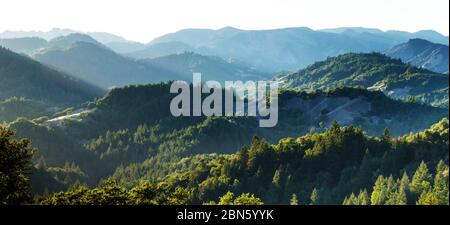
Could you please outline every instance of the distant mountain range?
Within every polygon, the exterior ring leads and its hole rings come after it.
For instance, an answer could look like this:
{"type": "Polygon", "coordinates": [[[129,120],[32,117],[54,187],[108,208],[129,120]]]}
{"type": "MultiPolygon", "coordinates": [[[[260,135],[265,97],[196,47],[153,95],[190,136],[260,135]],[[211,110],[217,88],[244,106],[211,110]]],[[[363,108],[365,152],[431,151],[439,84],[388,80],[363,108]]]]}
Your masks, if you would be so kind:
{"type": "Polygon", "coordinates": [[[145,62],[153,66],[164,68],[183,77],[184,80],[191,81],[193,72],[202,72],[202,79],[207,80],[216,80],[220,82],[229,81],[240,80],[244,81],[249,80],[262,80],[271,78],[272,74],[262,72],[250,67],[250,66],[238,61],[226,61],[219,57],[211,56],[206,56],[191,52],[185,52],[180,54],[176,54],[150,59],[142,60],[145,62]]]}
{"type": "Polygon", "coordinates": [[[33,58],[41,62],[52,66],[75,76],[104,88],[108,88],[133,84],[153,83],[173,79],[181,79],[178,75],[160,67],[156,67],[118,54],[102,45],[90,42],[65,40],[65,37],[70,39],[71,35],[61,38],[57,43],[70,43],[63,48],[53,48],[45,49],[33,55],[33,58]]]}
{"type": "MultiPolygon", "coordinates": [[[[206,79],[223,81],[228,80],[254,80],[270,78],[272,74],[258,71],[245,63],[234,60],[230,60],[226,61],[218,57],[212,56],[205,56],[193,53],[187,53],[182,48],[175,54],[171,55],[159,54],[157,49],[153,48],[155,56],[165,55],[154,59],[137,60],[116,53],[107,46],[84,34],[74,33],[67,35],[54,38],[49,41],[38,38],[29,38],[3,39],[9,41],[7,46],[16,51],[27,54],[39,61],[52,66],[82,79],[105,88],[135,84],[152,83],[169,80],[181,79],[191,81],[193,72],[201,72],[206,79]],[[26,42],[36,42],[36,44],[30,44],[26,42]],[[14,46],[12,42],[17,42],[14,46]]],[[[164,46],[163,44],[157,46],[164,46]]]]}
{"type": "Polygon", "coordinates": [[[333,29],[317,31],[302,27],[271,30],[242,30],[230,27],[217,30],[203,29],[188,29],[161,36],[150,42],[147,49],[128,54],[139,58],[148,58],[155,57],[152,48],[160,50],[158,55],[162,54],[159,45],[164,44],[165,54],[172,54],[170,45],[176,51],[180,51],[180,42],[185,44],[182,48],[202,54],[219,56],[225,59],[234,58],[251,64],[260,69],[272,72],[283,70],[296,70],[310,64],[328,57],[350,52],[384,52],[396,45],[407,41],[412,38],[423,38],[438,43],[448,44],[448,37],[432,31],[422,31],[414,33],[395,31],[384,32],[376,29],[352,28],[333,29]]]}
{"type": "Polygon", "coordinates": [[[0,34],[0,38],[7,39],[15,38],[32,37],[38,37],[44,39],[48,41],[57,37],[64,36],[75,33],[83,33],[88,35],[92,37],[99,42],[106,44],[106,43],[119,42],[128,42],[127,40],[120,36],[104,32],[86,32],[86,33],[70,29],[65,29],[55,28],[48,31],[5,31],[0,34]]]}
{"type": "Polygon", "coordinates": [[[404,62],[414,65],[418,67],[441,73],[449,73],[449,46],[447,45],[433,43],[429,41],[421,39],[412,39],[405,43],[396,46],[389,50],[386,54],[391,57],[400,59],[404,62]]]}
{"type": "Polygon", "coordinates": [[[284,87],[291,88],[297,88],[303,90],[323,90],[335,88],[340,86],[355,87],[360,86],[372,90],[379,90],[392,97],[405,99],[409,96],[416,96],[418,100],[431,104],[443,106],[448,106],[448,75],[433,72],[415,67],[404,63],[399,60],[393,59],[379,53],[367,53],[363,54],[349,53],[336,57],[328,58],[327,60],[317,62],[297,72],[276,78],[284,87]]]}
{"type": "MultiPolygon", "coordinates": [[[[84,33],[106,47],[118,53],[138,59],[154,58],[191,51],[204,55],[218,56],[226,60],[235,59],[246,63],[266,72],[278,72],[284,70],[294,71],[317,61],[323,60],[329,57],[351,52],[355,53],[368,52],[386,52],[393,47],[406,42],[410,39],[419,38],[448,46],[449,38],[434,31],[425,30],[413,33],[398,31],[382,31],[378,29],[360,28],[342,28],[315,30],[303,27],[268,30],[242,30],[231,27],[226,27],[218,30],[206,29],[187,29],[161,36],[146,44],[129,41],[116,35],[99,32],[84,33]]],[[[27,54],[46,45],[44,41],[50,41],[54,38],[80,32],[68,29],[54,29],[47,32],[19,32],[7,31],[0,34],[0,44],[15,51],[27,54]],[[11,40],[24,37],[38,37],[42,38],[11,40]]]]}
{"type": "Polygon", "coordinates": [[[13,97],[21,97],[49,104],[58,105],[68,105],[79,104],[91,100],[104,94],[103,90],[95,86],[69,75],[46,66],[29,58],[0,47],[0,100],[4,100],[13,97]]]}
{"type": "MultiPolygon", "coordinates": [[[[25,38],[31,38],[39,40],[41,43],[47,41],[60,37],[78,33],[87,35],[91,37],[95,40],[107,46],[115,51],[119,53],[127,53],[133,51],[137,51],[145,48],[145,45],[140,43],[127,40],[120,36],[104,32],[82,32],[70,29],[63,29],[55,28],[48,31],[5,31],[0,34],[0,45],[14,50],[14,46],[8,43],[13,42],[21,41],[22,45],[27,44],[26,40],[19,40],[25,38]]],[[[35,50],[40,47],[31,49],[35,50]]],[[[29,52],[23,52],[28,54],[29,52]]],[[[22,52],[24,51],[18,50],[22,52]]]]}

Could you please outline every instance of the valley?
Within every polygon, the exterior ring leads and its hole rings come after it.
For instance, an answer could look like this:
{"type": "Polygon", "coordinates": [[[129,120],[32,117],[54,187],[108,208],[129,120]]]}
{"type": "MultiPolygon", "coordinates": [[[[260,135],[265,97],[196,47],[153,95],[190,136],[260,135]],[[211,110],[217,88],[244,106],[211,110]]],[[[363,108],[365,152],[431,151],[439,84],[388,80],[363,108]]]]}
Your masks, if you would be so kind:
{"type": "MultiPolygon", "coordinates": [[[[243,30],[231,27],[219,29],[187,29],[161,36],[148,43],[131,42],[119,36],[100,32],[80,32],[68,29],[54,29],[48,32],[0,32],[0,146],[19,146],[29,161],[29,192],[20,194],[30,196],[26,201],[20,198],[9,201],[48,205],[156,205],[203,204],[207,205],[274,204],[443,204],[448,203],[448,37],[427,31],[413,33],[385,31],[362,28],[347,28],[316,30],[304,27],[267,30],[243,30]],[[186,81],[186,89],[193,93],[192,73],[202,73],[204,81],[271,81],[279,84],[277,124],[272,127],[261,127],[258,122],[262,118],[247,114],[225,116],[225,106],[214,116],[174,116],[169,106],[178,93],[171,91],[171,85],[178,80],[186,81]],[[447,187],[447,195],[438,192],[447,187]],[[378,197],[380,188],[385,192],[378,197]]],[[[210,96],[205,92],[197,94],[201,102],[210,96]]],[[[225,95],[218,95],[220,104],[225,103],[225,95]]],[[[220,94],[230,91],[219,88],[220,94]]],[[[0,179],[10,179],[0,173],[0,179]]]]}

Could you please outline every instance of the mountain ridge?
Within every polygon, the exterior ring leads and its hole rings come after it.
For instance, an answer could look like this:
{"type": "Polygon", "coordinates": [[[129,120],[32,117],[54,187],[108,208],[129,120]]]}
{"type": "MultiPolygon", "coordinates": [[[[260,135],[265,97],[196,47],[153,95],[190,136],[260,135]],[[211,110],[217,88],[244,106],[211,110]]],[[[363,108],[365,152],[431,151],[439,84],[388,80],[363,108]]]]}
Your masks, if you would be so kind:
{"type": "Polygon", "coordinates": [[[427,69],[435,72],[442,73],[449,73],[449,47],[446,45],[433,43],[423,39],[410,39],[408,42],[395,46],[385,53],[390,57],[395,58],[401,59],[404,63],[409,63],[418,67],[427,69]]]}

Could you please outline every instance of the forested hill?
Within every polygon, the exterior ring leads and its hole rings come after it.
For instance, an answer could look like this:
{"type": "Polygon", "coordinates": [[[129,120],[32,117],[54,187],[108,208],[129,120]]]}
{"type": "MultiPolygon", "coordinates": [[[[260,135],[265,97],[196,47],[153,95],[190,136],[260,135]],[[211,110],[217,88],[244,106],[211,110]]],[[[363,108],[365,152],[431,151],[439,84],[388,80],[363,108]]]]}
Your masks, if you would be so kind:
{"type": "Polygon", "coordinates": [[[136,183],[136,177],[142,177],[143,173],[151,176],[151,172],[136,168],[126,170],[119,168],[113,177],[94,189],[78,186],[66,192],[62,192],[37,200],[41,204],[96,204],[100,205],[117,204],[246,204],[313,204],[403,205],[408,204],[448,204],[448,119],[444,119],[426,131],[397,138],[392,138],[387,131],[380,137],[367,136],[362,130],[354,127],[341,127],[337,123],[325,131],[296,138],[286,138],[273,145],[258,137],[254,137],[250,145],[231,155],[203,154],[188,157],[158,169],[168,171],[170,174],[153,182],[141,182],[131,189],[127,189],[127,184],[136,183]],[[359,193],[358,198],[352,193],[359,193]]]}
{"type": "Polygon", "coordinates": [[[43,117],[32,121],[21,119],[11,122],[8,127],[17,131],[17,137],[31,138],[34,147],[38,148],[36,159],[42,158],[47,166],[50,178],[57,177],[58,185],[50,185],[40,182],[35,193],[43,193],[46,187],[50,192],[72,185],[77,180],[94,186],[100,180],[109,176],[119,169],[142,172],[134,181],[138,181],[142,178],[156,179],[167,174],[165,167],[185,156],[208,153],[234,153],[241,147],[250,143],[252,136],[257,135],[275,143],[281,138],[294,137],[311,133],[322,132],[336,121],[344,125],[352,124],[363,129],[370,134],[380,136],[387,127],[393,137],[422,130],[441,119],[448,116],[447,110],[411,102],[403,102],[391,99],[380,92],[372,92],[362,89],[342,88],[324,92],[319,91],[311,93],[290,91],[280,92],[279,120],[277,126],[270,128],[259,128],[256,117],[174,117],[170,114],[169,107],[173,94],[169,93],[170,83],[162,83],[127,87],[113,89],[104,97],[87,105],[82,111],[66,111],[54,117],[43,117]]]}
{"type": "Polygon", "coordinates": [[[150,64],[161,67],[181,75],[186,81],[192,81],[192,72],[198,72],[202,73],[202,79],[207,80],[215,80],[220,82],[242,80],[242,81],[251,80],[264,80],[269,78],[270,74],[261,72],[241,62],[235,60],[233,61],[227,61],[219,57],[202,55],[192,52],[185,52],[180,54],[176,54],[145,60],[144,61],[150,64]]]}
{"type": "Polygon", "coordinates": [[[340,56],[329,58],[324,61],[317,62],[297,72],[284,76],[278,77],[278,80],[283,83],[284,87],[301,89],[306,90],[329,89],[341,86],[361,86],[373,90],[382,90],[385,94],[396,98],[404,98],[413,97],[420,101],[438,106],[448,106],[448,75],[441,74],[418,68],[404,63],[399,60],[390,58],[379,53],[356,54],[352,53],[348,53],[340,56]]]}
{"type": "Polygon", "coordinates": [[[441,73],[449,73],[449,47],[448,45],[433,43],[426,40],[420,39],[412,39],[407,42],[393,47],[393,48],[386,52],[386,54],[393,58],[397,58],[402,60],[403,62],[411,64],[416,66],[420,68],[424,68],[433,71],[441,73]]]}
{"type": "Polygon", "coordinates": [[[103,88],[121,87],[126,85],[135,84],[142,84],[153,83],[170,80],[177,80],[181,79],[178,75],[166,69],[141,62],[132,59],[118,54],[103,46],[94,43],[82,41],[78,41],[63,48],[51,48],[45,51],[32,55],[35,59],[43,63],[53,66],[71,74],[79,78],[86,80],[103,88]]]}
{"type": "Polygon", "coordinates": [[[38,62],[26,57],[10,51],[4,48],[0,47],[0,101],[12,97],[21,97],[50,104],[63,105],[77,104],[92,100],[104,94],[103,90],[86,82],[45,66],[38,62]]]}

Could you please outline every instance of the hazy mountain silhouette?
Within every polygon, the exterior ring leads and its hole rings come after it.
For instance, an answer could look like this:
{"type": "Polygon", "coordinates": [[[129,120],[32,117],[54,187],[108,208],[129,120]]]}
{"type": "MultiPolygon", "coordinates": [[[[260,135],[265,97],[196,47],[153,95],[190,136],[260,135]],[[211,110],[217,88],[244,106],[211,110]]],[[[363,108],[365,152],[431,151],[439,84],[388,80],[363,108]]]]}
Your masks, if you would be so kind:
{"type": "Polygon", "coordinates": [[[63,105],[77,104],[91,100],[104,94],[103,90],[86,82],[45,66],[29,58],[0,47],[0,100],[6,99],[12,97],[23,97],[34,100],[52,104],[63,105]]]}
{"type": "MultiPolygon", "coordinates": [[[[448,37],[443,36],[436,32],[424,31],[413,33],[394,31],[383,32],[375,29],[357,28],[345,28],[317,31],[302,27],[270,30],[242,30],[230,27],[217,30],[205,29],[186,29],[159,37],[150,42],[148,49],[128,54],[140,58],[151,58],[156,56],[151,49],[157,44],[183,43],[193,47],[193,51],[201,54],[216,55],[226,59],[232,57],[250,63],[261,69],[270,71],[289,70],[297,69],[328,57],[350,52],[370,52],[374,51],[383,52],[394,46],[414,37],[422,37],[439,42],[448,42],[448,37]]],[[[177,53],[168,51],[166,54],[177,53]]],[[[165,49],[171,48],[165,45],[165,49]]]]}
{"type": "Polygon", "coordinates": [[[435,72],[444,73],[449,73],[449,47],[446,45],[433,43],[426,40],[420,39],[412,39],[405,43],[401,44],[394,47],[387,52],[387,55],[392,56],[390,57],[401,59],[404,63],[409,63],[418,67],[427,69],[435,72]]]}

